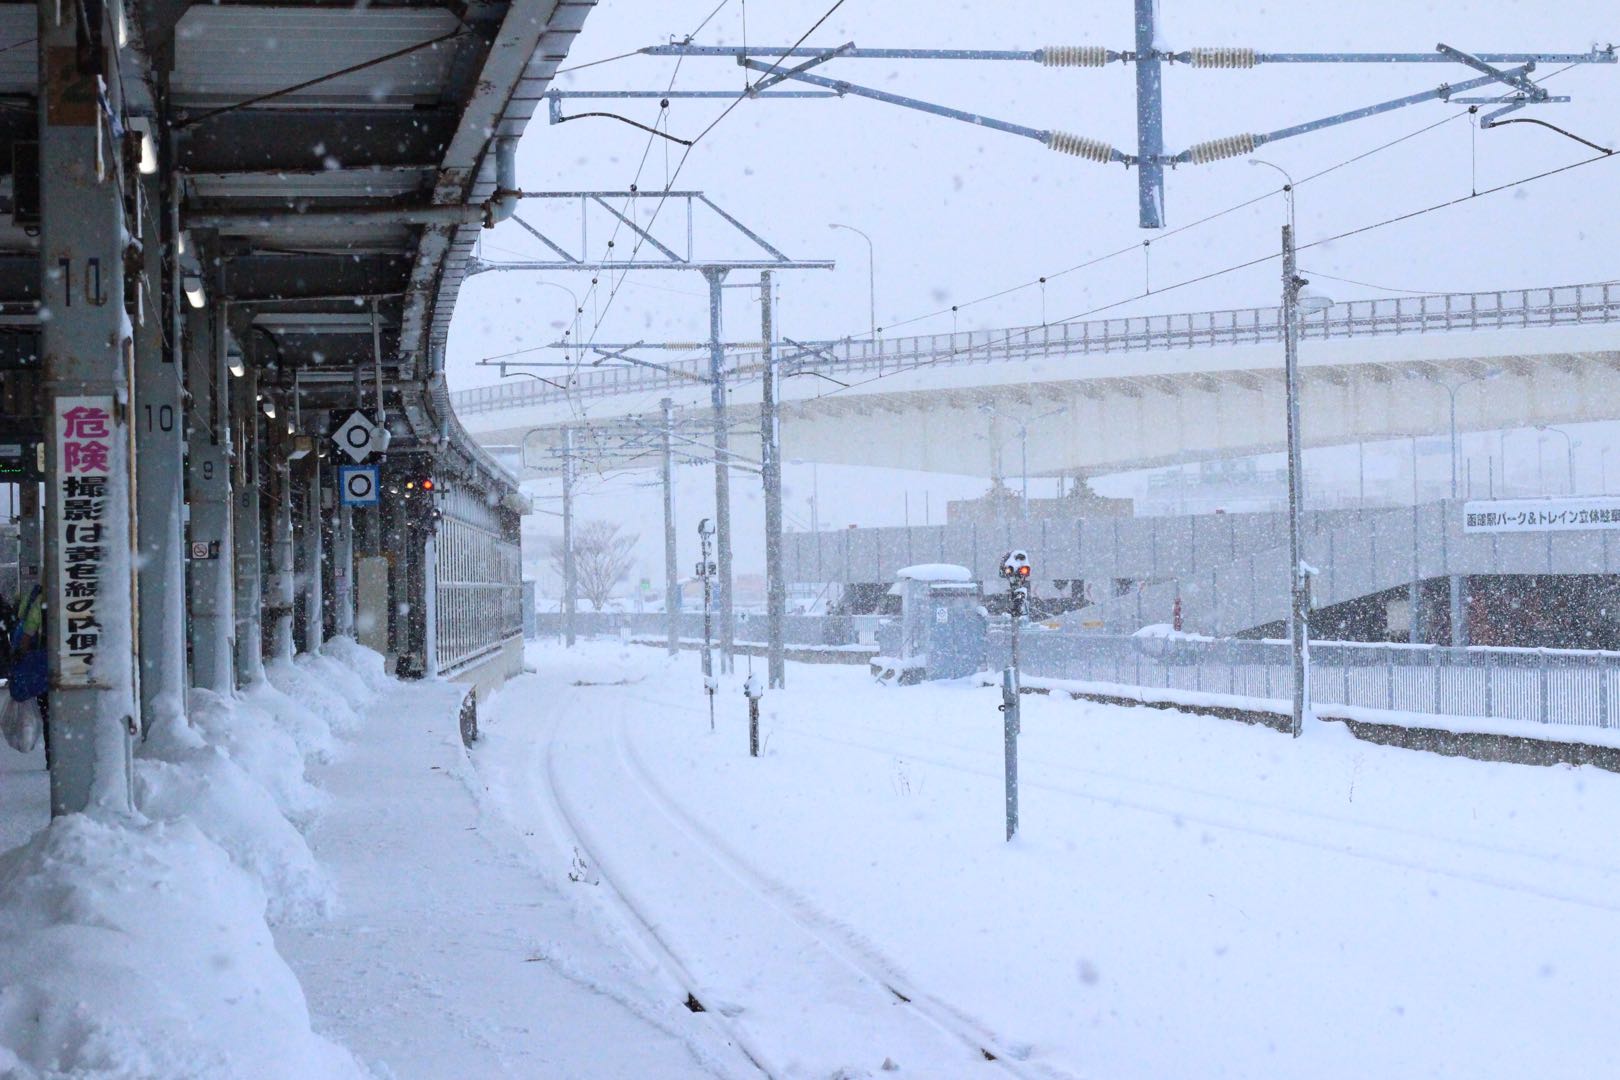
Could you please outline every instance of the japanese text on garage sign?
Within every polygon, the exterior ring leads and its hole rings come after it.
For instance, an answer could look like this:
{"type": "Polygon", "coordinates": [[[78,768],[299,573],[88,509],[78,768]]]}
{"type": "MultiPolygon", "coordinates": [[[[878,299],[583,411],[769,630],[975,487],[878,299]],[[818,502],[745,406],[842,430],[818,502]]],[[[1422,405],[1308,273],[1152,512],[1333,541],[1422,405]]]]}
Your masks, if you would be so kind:
{"type": "Polygon", "coordinates": [[[62,397],[56,401],[56,432],[59,468],[56,496],[60,507],[56,540],[61,561],[56,602],[55,632],[62,647],[58,679],[60,685],[91,685],[94,664],[101,646],[103,629],[99,614],[103,578],[108,549],[107,512],[114,443],[111,397],[62,397]]]}
{"type": "Polygon", "coordinates": [[[1620,529],[1620,498],[1590,497],[1582,498],[1476,501],[1466,503],[1464,509],[1464,532],[1542,532],[1599,529],[1620,529]]]}

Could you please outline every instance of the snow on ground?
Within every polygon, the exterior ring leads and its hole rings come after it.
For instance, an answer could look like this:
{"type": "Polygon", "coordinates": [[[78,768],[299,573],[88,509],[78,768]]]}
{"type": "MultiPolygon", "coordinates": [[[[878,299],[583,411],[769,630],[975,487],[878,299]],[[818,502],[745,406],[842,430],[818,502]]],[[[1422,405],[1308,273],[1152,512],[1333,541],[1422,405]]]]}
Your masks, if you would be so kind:
{"type": "Polygon", "coordinates": [[[790,690],[766,694],[763,759],[749,760],[740,671],[722,685],[712,734],[695,658],[614,643],[586,643],[574,651],[532,646],[537,673],[509,685],[485,716],[486,741],[474,756],[490,795],[547,865],[571,858],[575,899],[610,916],[627,945],[656,965],[671,993],[692,991],[710,1010],[699,1017],[781,1076],[882,1075],[885,1059],[905,1076],[1286,1077],[1570,1077],[1620,1074],[1620,1051],[1608,1034],[1612,977],[1620,958],[1620,854],[1612,825],[1620,809],[1620,777],[1588,767],[1540,768],[1452,759],[1357,742],[1337,725],[1314,725],[1298,743],[1266,729],[1168,712],[1030,696],[1024,700],[1022,836],[1003,843],[999,691],[961,684],[878,688],[860,668],[789,665],[790,690]]]}
{"type": "MultiPolygon", "coordinates": [[[[466,688],[455,683],[396,684],[366,710],[341,762],[315,768],[312,777],[333,796],[331,807],[310,835],[315,854],[335,877],[341,908],[333,921],[278,927],[278,945],[305,985],[319,1028],[344,1043],[383,1077],[492,1077],[669,1078],[746,1074],[747,1063],[655,984],[641,966],[627,960],[568,889],[569,854],[549,849],[540,857],[493,807],[459,742],[458,709],[466,688]]],[[[479,751],[485,761],[500,751],[479,751]]]]}

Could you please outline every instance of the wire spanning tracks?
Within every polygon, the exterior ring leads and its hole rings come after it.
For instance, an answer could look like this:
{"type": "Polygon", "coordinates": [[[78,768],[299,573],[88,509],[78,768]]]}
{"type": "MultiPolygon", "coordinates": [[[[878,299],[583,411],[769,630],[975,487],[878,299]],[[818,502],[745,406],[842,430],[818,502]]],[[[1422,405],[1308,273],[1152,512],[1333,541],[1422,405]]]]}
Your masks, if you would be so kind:
{"type": "Polygon", "coordinates": [[[557,829],[587,864],[585,878],[596,878],[630,934],[686,996],[688,1007],[702,1011],[728,1034],[761,1072],[773,1077],[878,1076],[886,1059],[912,1076],[1058,1076],[1005,1057],[1000,1044],[927,997],[914,993],[809,916],[776,898],[759,876],[702,834],[656,785],[628,748],[616,722],[602,723],[586,709],[563,712],[542,748],[542,778],[557,829]]]}

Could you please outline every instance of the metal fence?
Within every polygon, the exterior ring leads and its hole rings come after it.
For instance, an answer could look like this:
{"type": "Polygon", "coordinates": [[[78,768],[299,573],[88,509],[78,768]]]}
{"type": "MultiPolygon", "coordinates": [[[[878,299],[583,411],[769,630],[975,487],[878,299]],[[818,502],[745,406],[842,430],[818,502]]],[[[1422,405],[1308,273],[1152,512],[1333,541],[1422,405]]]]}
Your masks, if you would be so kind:
{"type": "Polygon", "coordinates": [[[440,671],[449,673],[499,648],[502,643],[522,633],[521,556],[514,514],[491,506],[478,492],[447,484],[440,495],[441,516],[436,535],[433,584],[435,620],[433,628],[440,671]]]}
{"type": "MultiPolygon", "coordinates": [[[[1546,724],[1607,728],[1620,722],[1620,653],[1584,651],[1315,642],[1311,643],[1311,699],[1317,703],[1440,716],[1520,720],[1546,724]]],[[[1289,644],[1285,641],[1218,638],[1129,637],[1026,630],[1021,647],[1023,670],[1029,675],[1177,691],[1280,700],[1291,698],[1292,684],[1289,644]]],[[[1006,663],[1007,637],[1004,627],[993,630],[991,654],[997,664],[1006,663]]]]}
{"type": "MultiPolygon", "coordinates": [[[[1427,715],[1528,721],[1543,724],[1607,728],[1620,725],[1620,652],[1436,646],[1343,642],[1311,643],[1311,695],[1315,703],[1427,715]]],[[[1220,638],[1117,636],[1027,628],[1021,640],[1022,667],[1026,675],[1284,702],[1292,695],[1291,658],[1287,641],[1220,638]]],[[[848,646],[871,638],[888,621],[878,617],[788,616],[783,620],[787,645],[848,646]]],[[[663,613],[607,613],[578,613],[575,632],[581,636],[620,635],[663,640],[668,629],[663,613]]],[[[1007,663],[1008,641],[1004,622],[991,626],[989,664],[998,667],[1007,663]]],[[[763,641],[765,618],[755,615],[738,619],[737,641],[763,641]]],[[[702,613],[685,612],[679,618],[682,639],[702,639],[702,613]]],[[[559,614],[541,613],[536,624],[542,637],[561,633],[559,614]]]]}
{"type": "MultiPolygon", "coordinates": [[[[784,643],[789,646],[839,646],[859,643],[864,633],[869,639],[880,618],[864,616],[814,616],[793,615],[784,617],[784,643]]],[[[661,612],[629,613],[607,612],[580,612],[575,614],[575,633],[580,636],[625,634],[638,638],[666,639],[668,630],[667,616],[661,612]]],[[[737,612],[733,640],[750,643],[764,642],[768,633],[765,615],[737,612]]],[[[687,640],[700,640],[704,635],[702,612],[680,612],[678,637],[687,640]]],[[[536,616],[536,628],[539,636],[556,636],[562,632],[561,615],[555,612],[543,612],[536,616]]],[[[717,614],[713,621],[713,640],[720,641],[719,620],[717,614]]]]}
{"type": "MultiPolygon", "coordinates": [[[[1060,356],[1125,353],[1278,342],[1283,334],[1278,307],[1256,308],[1072,322],[1006,329],[875,339],[846,339],[822,345],[815,369],[831,375],[892,372],[910,368],[994,363],[1060,356]]],[[[1301,334],[1308,339],[1335,339],[1620,322],[1620,284],[1607,282],[1550,288],[1392,298],[1340,303],[1302,317],[1301,334]]],[[[457,412],[466,414],[534,404],[695,386],[708,376],[707,346],[693,342],[694,357],[667,361],[666,370],[619,366],[596,367],[571,376],[567,390],[528,380],[466,390],[452,395],[457,412]]],[[[758,352],[732,352],[731,363],[738,373],[759,368],[758,352]]]]}

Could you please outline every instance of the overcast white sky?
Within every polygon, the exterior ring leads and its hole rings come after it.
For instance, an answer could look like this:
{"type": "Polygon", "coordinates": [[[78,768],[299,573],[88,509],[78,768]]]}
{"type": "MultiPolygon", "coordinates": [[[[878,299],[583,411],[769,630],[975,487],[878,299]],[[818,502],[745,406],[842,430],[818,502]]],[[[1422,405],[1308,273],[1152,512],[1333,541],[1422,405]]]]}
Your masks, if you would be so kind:
{"type": "MultiPolygon", "coordinates": [[[[952,315],[897,324],[960,303],[960,329],[1041,322],[1043,291],[1034,286],[982,304],[966,303],[1151,237],[1137,228],[1135,174],[1055,154],[1034,141],[853,97],[847,100],[744,101],[692,151],[677,186],[700,189],[794,257],[838,259],[837,271],[783,274],[780,323],[787,336],[825,338],[866,329],[867,251],[859,236],[826,228],[836,220],[867,231],[875,242],[878,321],[893,333],[950,331],[952,315]]],[[[1603,163],[1315,249],[1300,260],[1310,270],[1397,289],[1447,292],[1613,279],[1620,164],[1603,163]]],[[[1609,0],[1427,4],[1382,0],[1248,7],[1210,0],[1165,0],[1162,39],[1171,48],[1238,43],[1266,50],[1430,50],[1439,41],[1470,51],[1580,51],[1620,38],[1620,10],[1609,0]]],[[[1531,124],[1478,132],[1462,118],[1299,188],[1302,243],[1591,156],[1589,149],[1531,124]]],[[[1472,73],[1453,65],[1273,66],[1231,73],[1172,67],[1165,72],[1167,148],[1243,131],[1264,131],[1464,79],[1472,73]]],[[[826,65],[834,76],[1038,127],[1068,130],[1130,148],[1134,142],[1133,69],[1047,69],[1032,63],[844,61],[826,65]]],[[[1131,0],[1030,0],[1021,4],[848,0],[808,44],[914,47],[1034,48],[1059,42],[1131,46],[1131,0]]],[[[1052,321],[1274,251],[1284,208],[1276,197],[1153,245],[1150,272],[1139,252],[1050,280],[1044,314],[1052,321]]],[[[481,274],[463,288],[450,342],[449,375],[456,389],[494,381],[478,359],[554,340],[569,323],[571,301],[542,279],[586,292],[583,275],[481,274]]],[[[541,111],[518,152],[524,189],[624,189],[635,176],[650,139],[627,125],[591,118],[550,127],[541,111]]],[[[708,310],[698,275],[641,273],[627,278],[604,315],[605,290],[587,301],[587,336],[599,341],[702,337],[708,310]]],[[[587,21],[568,64],[586,63],[691,32],[718,0],[604,0],[587,21]]],[[[1259,154],[1301,178],[1463,110],[1437,101],[1264,147],[1259,154]]],[[[567,88],[738,89],[743,75],[732,62],[634,57],[560,77],[567,88]]],[[[1237,160],[1173,171],[1165,198],[1171,229],[1277,187],[1277,175],[1237,160]]],[[[1620,145],[1620,66],[1581,66],[1549,83],[1576,101],[1527,111],[1604,145],[1620,145]]],[[[1116,315],[1273,304],[1274,262],[1129,304],[1116,315]]],[[[749,43],[790,44],[826,10],[830,0],[753,0],[745,5],[749,43]]],[[[511,223],[486,234],[485,257],[547,257],[547,251],[511,223]]],[[[734,45],[743,39],[744,0],[729,0],[696,40],[734,45]]],[[[668,129],[688,136],[705,128],[726,103],[675,100],[668,129]]],[[[757,327],[757,306],[733,289],[725,316],[736,337],[757,327]]],[[[666,147],[660,139],[642,167],[642,189],[664,184],[666,147]]],[[[529,203],[522,212],[577,244],[577,228],[529,203]]],[[[1337,300],[1393,294],[1318,278],[1337,300]]],[[[611,102],[605,106],[651,123],[657,102],[611,102]]],[[[567,112],[604,108],[603,102],[576,101],[567,112]]]]}

